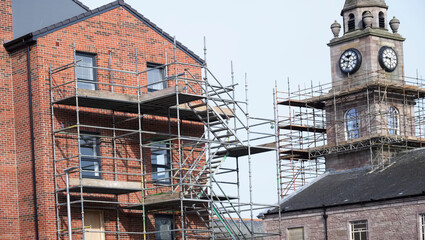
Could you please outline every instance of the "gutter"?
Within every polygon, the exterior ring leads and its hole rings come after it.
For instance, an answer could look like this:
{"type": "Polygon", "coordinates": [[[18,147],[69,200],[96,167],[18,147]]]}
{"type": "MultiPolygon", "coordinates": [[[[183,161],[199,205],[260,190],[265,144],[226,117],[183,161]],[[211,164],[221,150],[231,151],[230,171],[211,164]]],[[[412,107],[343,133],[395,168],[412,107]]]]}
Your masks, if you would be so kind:
{"type": "Polygon", "coordinates": [[[27,64],[28,84],[29,106],[29,116],[30,126],[31,148],[32,171],[33,177],[33,190],[34,206],[35,230],[36,240],[39,240],[39,227],[38,220],[39,222],[38,210],[37,191],[36,172],[35,149],[34,123],[33,116],[33,111],[32,88],[31,68],[30,53],[30,46],[32,41],[27,42],[22,40],[22,46],[27,46],[27,64]]]}
{"type": "MultiPolygon", "coordinates": [[[[362,201],[350,203],[340,204],[328,205],[324,205],[316,207],[305,208],[301,209],[291,210],[286,211],[285,209],[281,210],[281,213],[287,213],[304,211],[322,209],[327,208],[327,209],[331,208],[348,206],[353,205],[362,205],[370,203],[376,203],[388,201],[405,199],[408,198],[420,197],[425,196],[425,190],[421,193],[415,194],[398,197],[392,197],[380,199],[374,199],[372,198],[369,200],[362,201]]],[[[268,213],[264,215],[267,215],[277,214],[277,212],[274,212],[272,213],[268,213]]]]}
{"type": "Polygon", "coordinates": [[[16,39],[4,43],[4,47],[9,53],[14,51],[17,50],[25,48],[28,46],[36,43],[36,40],[33,39],[33,33],[29,33],[16,39]]]}

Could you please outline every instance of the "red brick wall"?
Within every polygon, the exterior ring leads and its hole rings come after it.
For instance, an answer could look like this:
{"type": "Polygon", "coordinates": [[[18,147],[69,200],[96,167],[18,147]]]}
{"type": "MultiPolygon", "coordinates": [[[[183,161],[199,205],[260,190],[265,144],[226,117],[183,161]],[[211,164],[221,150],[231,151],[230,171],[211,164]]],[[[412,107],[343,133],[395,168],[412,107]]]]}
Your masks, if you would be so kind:
{"type": "MultiPolygon", "coordinates": [[[[96,54],[96,59],[98,67],[108,67],[111,53],[113,69],[136,71],[136,47],[138,52],[139,71],[146,70],[146,63],[155,63],[164,64],[167,52],[168,62],[173,61],[174,46],[123,8],[120,7],[49,34],[38,39],[37,45],[31,47],[31,62],[33,97],[37,191],[40,235],[40,239],[56,239],[56,223],[52,145],[49,82],[48,68],[50,64],[53,68],[73,62],[73,41],[77,50],[96,54]]],[[[10,226],[14,227],[15,238],[18,233],[22,239],[34,239],[34,218],[31,164],[31,148],[29,122],[28,84],[27,79],[26,50],[20,50],[12,53],[14,90],[14,108],[11,102],[11,92],[7,93],[4,99],[10,98],[10,102],[5,103],[3,109],[10,109],[10,118],[3,119],[3,114],[1,120],[10,124],[10,128],[0,128],[4,136],[11,134],[11,138],[15,137],[18,148],[18,164],[15,166],[14,148],[9,141],[0,142],[0,149],[6,146],[9,152],[4,161],[13,161],[13,172],[4,168],[0,169],[9,173],[0,176],[9,176],[7,183],[13,178],[16,183],[16,167],[20,173],[18,187],[11,188],[9,192],[15,192],[15,198],[9,196],[7,201],[17,201],[17,189],[19,189],[19,207],[20,225],[25,231],[18,231],[17,208],[15,222],[7,225],[9,233],[10,226]],[[16,115],[16,124],[13,124],[13,111],[16,115]]],[[[81,123],[110,127],[112,123],[110,111],[86,109],[82,108],[81,123]]],[[[121,230],[142,231],[141,212],[124,211],[121,216],[121,230]]],[[[61,125],[70,126],[76,123],[74,107],[55,108],[54,122],[57,130],[61,125]]],[[[76,138],[68,140],[59,140],[55,143],[58,147],[56,158],[61,158],[76,153],[76,138]]],[[[138,142],[121,142],[118,148],[122,157],[139,158],[138,142]]],[[[168,132],[168,122],[163,118],[150,117],[145,120],[144,127],[149,130],[168,132]]],[[[122,73],[114,73],[114,84],[137,86],[137,77],[122,73]]],[[[182,130],[186,135],[199,136],[202,132],[204,127],[183,121],[182,130]]],[[[74,79],[73,68],[54,76],[55,85],[74,79]]],[[[115,210],[105,211],[105,225],[109,231],[115,231],[115,210]]],[[[201,72],[199,68],[179,66],[169,69],[169,75],[183,72],[185,67],[200,80],[201,72]]],[[[119,170],[140,173],[140,164],[119,162],[119,170]]],[[[110,139],[102,138],[101,149],[101,156],[112,156],[110,139]]],[[[196,64],[196,60],[177,49],[177,61],[196,64]]],[[[109,71],[98,70],[98,82],[109,83],[109,71]]],[[[118,200],[140,202],[140,194],[131,194],[127,196],[120,196],[118,200]]],[[[115,87],[113,92],[136,94],[135,89],[115,87]]],[[[60,217],[59,229],[66,229],[66,218],[60,217]]],[[[113,164],[111,160],[105,160],[105,170],[111,170],[113,164]]],[[[148,163],[145,167],[149,172],[150,166],[149,150],[144,160],[148,163]]],[[[77,213],[74,227],[82,227],[77,213]]],[[[139,181],[140,177],[134,179],[120,176],[120,180],[139,181]]],[[[140,78],[141,84],[146,84],[146,74],[141,74],[140,78]]],[[[124,127],[137,130],[137,122],[124,127]]],[[[75,85],[71,84],[65,88],[71,94],[75,85]]],[[[113,180],[113,174],[106,174],[104,179],[113,180]]],[[[172,132],[176,133],[176,122],[172,121],[172,132]]],[[[110,90],[109,86],[99,85],[101,90],[110,90]]],[[[10,69],[1,74],[10,78],[10,69]]],[[[58,173],[63,173],[64,165],[59,165],[58,173]]],[[[99,131],[100,134],[112,134],[108,131],[99,131]]],[[[114,235],[110,234],[107,239],[115,239],[114,235]]],[[[98,194],[91,197],[102,199],[98,194]]],[[[61,216],[66,212],[61,207],[61,216]]],[[[59,181],[59,185],[63,187],[63,181],[59,181]]],[[[8,66],[6,60],[2,66],[8,66]]],[[[154,222],[147,225],[153,227],[154,222]]],[[[0,83],[7,84],[7,80],[0,83]]],[[[7,235],[0,239],[7,239],[7,235]]],[[[73,211],[79,212],[76,207],[73,211]]],[[[135,116],[127,114],[126,117],[135,116]]]]}
{"type": "Polygon", "coordinates": [[[0,7],[0,70],[0,133],[1,137],[0,142],[0,195],[0,239],[16,239],[16,233],[18,233],[20,228],[18,202],[18,188],[17,183],[18,175],[16,163],[15,134],[15,110],[13,106],[14,89],[13,89],[11,61],[9,55],[3,47],[4,42],[12,40],[13,36],[12,23],[12,11],[11,0],[0,0],[0,7]]]}

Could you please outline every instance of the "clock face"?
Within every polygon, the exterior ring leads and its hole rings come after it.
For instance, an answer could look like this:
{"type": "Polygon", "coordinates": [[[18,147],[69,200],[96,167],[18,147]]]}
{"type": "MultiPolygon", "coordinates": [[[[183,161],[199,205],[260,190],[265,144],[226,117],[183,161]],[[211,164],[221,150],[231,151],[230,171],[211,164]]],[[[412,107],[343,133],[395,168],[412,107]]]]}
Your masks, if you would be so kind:
{"type": "Polygon", "coordinates": [[[352,74],[356,72],[360,67],[361,66],[362,58],[361,53],[356,49],[352,48],[345,51],[344,52],[340,57],[339,66],[342,72],[346,74],[352,74]]]}
{"type": "Polygon", "coordinates": [[[384,47],[381,48],[379,52],[379,62],[381,66],[385,71],[389,72],[393,72],[396,68],[398,64],[398,58],[397,54],[393,48],[384,46],[384,47]]]}

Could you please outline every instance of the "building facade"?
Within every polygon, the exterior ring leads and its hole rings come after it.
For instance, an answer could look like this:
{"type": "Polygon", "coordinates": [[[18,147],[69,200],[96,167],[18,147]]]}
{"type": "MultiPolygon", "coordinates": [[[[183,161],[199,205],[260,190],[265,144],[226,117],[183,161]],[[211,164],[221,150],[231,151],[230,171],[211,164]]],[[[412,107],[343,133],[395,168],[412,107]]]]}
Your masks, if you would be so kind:
{"type": "MultiPolygon", "coordinates": [[[[24,4],[20,1],[5,0],[0,2],[1,27],[1,85],[1,132],[4,137],[0,144],[2,166],[0,175],[4,192],[0,206],[2,213],[0,239],[239,239],[240,235],[253,236],[257,234],[249,223],[233,224],[236,218],[241,218],[240,212],[233,212],[239,202],[239,196],[230,199],[219,186],[215,176],[221,173],[237,173],[239,168],[221,169],[223,160],[249,157],[253,154],[276,150],[272,145],[255,146],[235,133],[249,129],[249,122],[237,115],[248,116],[232,96],[233,86],[224,86],[210,75],[202,59],[123,1],[119,0],[91,10],[78,1],[41,1],[35,4],[24,4]]],[[[261,124],[269,124],[275,121],[271,120],[261,124]]]]}

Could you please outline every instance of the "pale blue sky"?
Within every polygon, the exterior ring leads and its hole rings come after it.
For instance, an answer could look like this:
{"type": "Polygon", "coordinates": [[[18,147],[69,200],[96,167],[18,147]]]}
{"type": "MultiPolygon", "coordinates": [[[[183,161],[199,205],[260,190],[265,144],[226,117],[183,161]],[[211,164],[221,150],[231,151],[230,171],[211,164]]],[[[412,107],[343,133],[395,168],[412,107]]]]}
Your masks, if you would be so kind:
{"type": "MultiPolygon", "coordinates": [[[[126,2],[167,32],[172,35],[200,56],[203,57],[203,36],[207,37],[208,59],[209,68],[226,84],[230,84],[230,61],[234,61],[236,80],[241,84],[238,94],[240,99],[244,98],[242,85],[244,73],[248,73],[250,110],[252,115],[273,118],[272,93],[274,82],[278,81],[281,88],[286,87],[286,78],[290,78],[294,87],[298,84],[307,85],[311,82],[330,82],[330,56],[329,49],[326,45],[333,36],[329,27],[334,21],[343,22],[340,13],[345,1],[343,0],[230,0],[203,1],[199,0],[163,0],[157,1],[137,0],[126,0],[126,2]]],[[[389,6],[388,17],[396,16],[401,22],[399,33],[407,39],[405,43],[405,75],[414,77],[418,68],[420,76],[425,76],[425,0],[385,0],[389,6]]],[[[276,203],[275,161],[272,154],[267,157],[254,157],[254,202],[276,203]]],[[[104,0],[80,0],[91,8],[96,8],[109,2],[104,0]]],[[[247,175],[243,175],[242,188],[247,189],[247,175]]],[[[242,197],[247,200],[247,194],[242,197]]]]}

